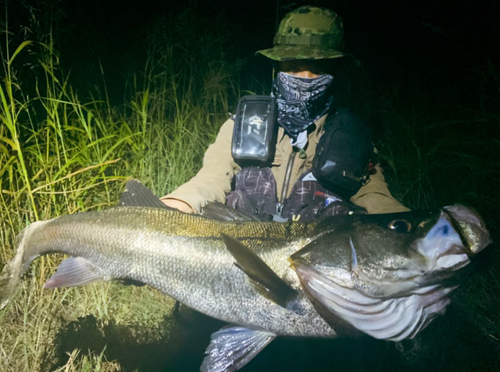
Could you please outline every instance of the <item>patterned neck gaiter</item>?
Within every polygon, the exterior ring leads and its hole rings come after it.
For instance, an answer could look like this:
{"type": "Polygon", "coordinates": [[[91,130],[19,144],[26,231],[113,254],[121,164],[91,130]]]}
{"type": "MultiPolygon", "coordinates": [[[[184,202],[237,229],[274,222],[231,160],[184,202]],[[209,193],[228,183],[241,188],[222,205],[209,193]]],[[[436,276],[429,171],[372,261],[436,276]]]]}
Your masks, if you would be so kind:
{"type": "Polygon", "coordinates": [[[277,98],[278,108],[278,124],[284,128],[286,132],[292,140],[292,145],[303,148],[307,142],[306,129],[318,119],[326,113],[330,107],[334,97],[329,92],[329,88],[333,80],[333,76],[328,74],[315,78],[303,78],[294,76],[280,71],[273,83],[273,87],[271,95],[277,98]]]}

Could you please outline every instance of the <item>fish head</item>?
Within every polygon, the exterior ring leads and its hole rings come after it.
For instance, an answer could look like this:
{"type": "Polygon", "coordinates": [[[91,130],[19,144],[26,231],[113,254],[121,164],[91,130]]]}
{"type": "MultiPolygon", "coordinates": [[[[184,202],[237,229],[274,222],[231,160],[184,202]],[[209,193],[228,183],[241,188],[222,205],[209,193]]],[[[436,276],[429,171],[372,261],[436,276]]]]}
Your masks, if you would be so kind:
{"type": "Polygon", "coordinates": [[[475,211],[461,205],[454,205],[438,210],[378,215],[343,216],[339,219],[333,218],[320,221],[316,228],[318,233],[317,238],[289,258],[306,293],[335,315],[340,317],[358,329],[375,337],[397,341],[412,337],[423,328],[438,314],[442,314],[449,303],[448,295],[456,286],[449,280],[457,270],[470,263],[470,257],[483,249],[491,242],[488,231],[475,211]]]}

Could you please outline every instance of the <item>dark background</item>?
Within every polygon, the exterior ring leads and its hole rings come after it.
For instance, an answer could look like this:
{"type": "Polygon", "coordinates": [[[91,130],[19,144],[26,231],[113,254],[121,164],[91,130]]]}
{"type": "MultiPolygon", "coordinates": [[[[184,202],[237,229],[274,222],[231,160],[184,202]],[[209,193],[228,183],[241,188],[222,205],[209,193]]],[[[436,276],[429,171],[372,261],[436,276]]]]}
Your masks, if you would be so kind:
{"type": "Polygon", "coordinates": [[[499,60],[498,37],[500,33],[500,6],[497,0],[456,1],[394,0],[278,1],[255,0],[251,1],[217,0],[181,1],[163,0],[127,1],[111,0],[28,1],[8,1],[9,30],[20,38],[25,30],[34,28],[32,14],[36,14],[40,28],[52,23],[57,49],[60,53],[62,68],[71,72],[73,81],[78,82],[99,78],[102,64],[109,90],[119,98],[127,74],[143,68],[146,55],[145,40],[157,21],[174,22],[179,14],[187,9],[202,17],[220,21],[229,36],[228,56],[245,60],[245,76],[260,80],[270,79],[270,64],[262,57],[254,57],[255,50],[271,47],[277,23],[287,12],[299,6],[308,4],[329,7],[343,17],[347,50],[359,58],[371,78],[382,84],[389,84],[394,81],[407,85],[408,91],[415,81],[428,83],[429,90],[439,88],[439,95],[453,94],[458,100],[467,100],[477,84],[475,71],[488,69],[489,60],[496,64],[499,60]],[[453,86],[450,93],[445,86],[453,86]]]}

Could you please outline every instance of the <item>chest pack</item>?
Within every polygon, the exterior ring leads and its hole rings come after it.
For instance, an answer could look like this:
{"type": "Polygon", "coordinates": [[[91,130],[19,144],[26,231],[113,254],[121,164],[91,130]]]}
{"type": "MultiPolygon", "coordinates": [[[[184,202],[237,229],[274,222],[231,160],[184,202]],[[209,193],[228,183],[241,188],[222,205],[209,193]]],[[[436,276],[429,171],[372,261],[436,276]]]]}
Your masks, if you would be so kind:
{"type": "Polygon", "coordinates": [[[340,109],[334,114],[328,116],[325,122],[324,131],[317,145],[312,170],[314,176],[322,186],[348,200],[365,184],[369,181],[369,176],[375,172],[376,161],[370,128],[360,117],[345,109],[340,109]]]}
{"type": "MultiPolygon", "coordinates": [[[[282,210],[279,216],[281,222],[290,221],[308,222],[330,216],[348,214],[365,214],[366,210],[327,190],[317,182],[310,169],[302,174],[293,186],[290,196],[284,201],[282,210]]],[[[276,182],[270,168],[247,167],[241,170],[235,177],[235,183],[234,190],[229,193],[226,198],[226,204],[235,209],[251,213],[264,221],[276,220],[276,206],[278,201],[276,193],[276,182]]]]}
{"type": "Polygon", "coordinates": [[[363,120],[346,109],[341,109],[327,117],[323,133],[317,146],[312,169],[303,173],[292,187],[291,195],[278,207],[277,185],[269,165],[274,158],[277,128],[276,119],[276,103],[274,97],[264,96],[245,96],[239,102],[236,114],[232,142],[232,156],[242,169],[234,178],[232,191],[227,195],[226,202],[228,206],[254,214],[263,220],[299,220],[305,222],[328,216],[341,214],[366,213],[364,209],[353,204],[349,200],[369,179],[369,175],[374,169],[374,154],[370,131],[363,120]]]}
{"type": "Polygon", "coordinates": [[[249,95],[243,97],[239,100],[235,117],[232,141],[232,155],[235,161],[242,166],[251,165],[261,166],[272,162],[275,153],[277,129],[277,109],[276,98],[269,96],[261,96],[249,95]]]}

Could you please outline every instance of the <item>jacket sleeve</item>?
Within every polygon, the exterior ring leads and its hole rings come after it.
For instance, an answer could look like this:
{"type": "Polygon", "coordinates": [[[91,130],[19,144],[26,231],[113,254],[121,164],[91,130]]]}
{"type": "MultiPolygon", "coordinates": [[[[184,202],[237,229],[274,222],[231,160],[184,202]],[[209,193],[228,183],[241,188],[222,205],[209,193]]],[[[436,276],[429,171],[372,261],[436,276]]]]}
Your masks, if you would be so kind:
{"type": "Polygon", "coordinates": [[[209,201],[216,201],[225,202],[226,195],[231,189],[231,183],[233,176],[241,169],[233,160],[231,152],[231,144],[234,122],[232,119],[228,119],[222,126],[214,143],[205,152],[202,169],[191,180],[181,186],[171,193],[161,198],[161,200],[170,199],[177,199],[189,204],[195,213],[199,213],[201,208],[209,201]]]}
{"type": "Polygon", "coordinates": [[[389,213],[400,212],[405,212],[410,210],[395,199],[390,193],[381,168],[378,163],[376,166],[376,173],[370,176],[370,181],[359,189],[360,190],[351,198],[351,202],[366,209],[369,214],[389,213]]]}

